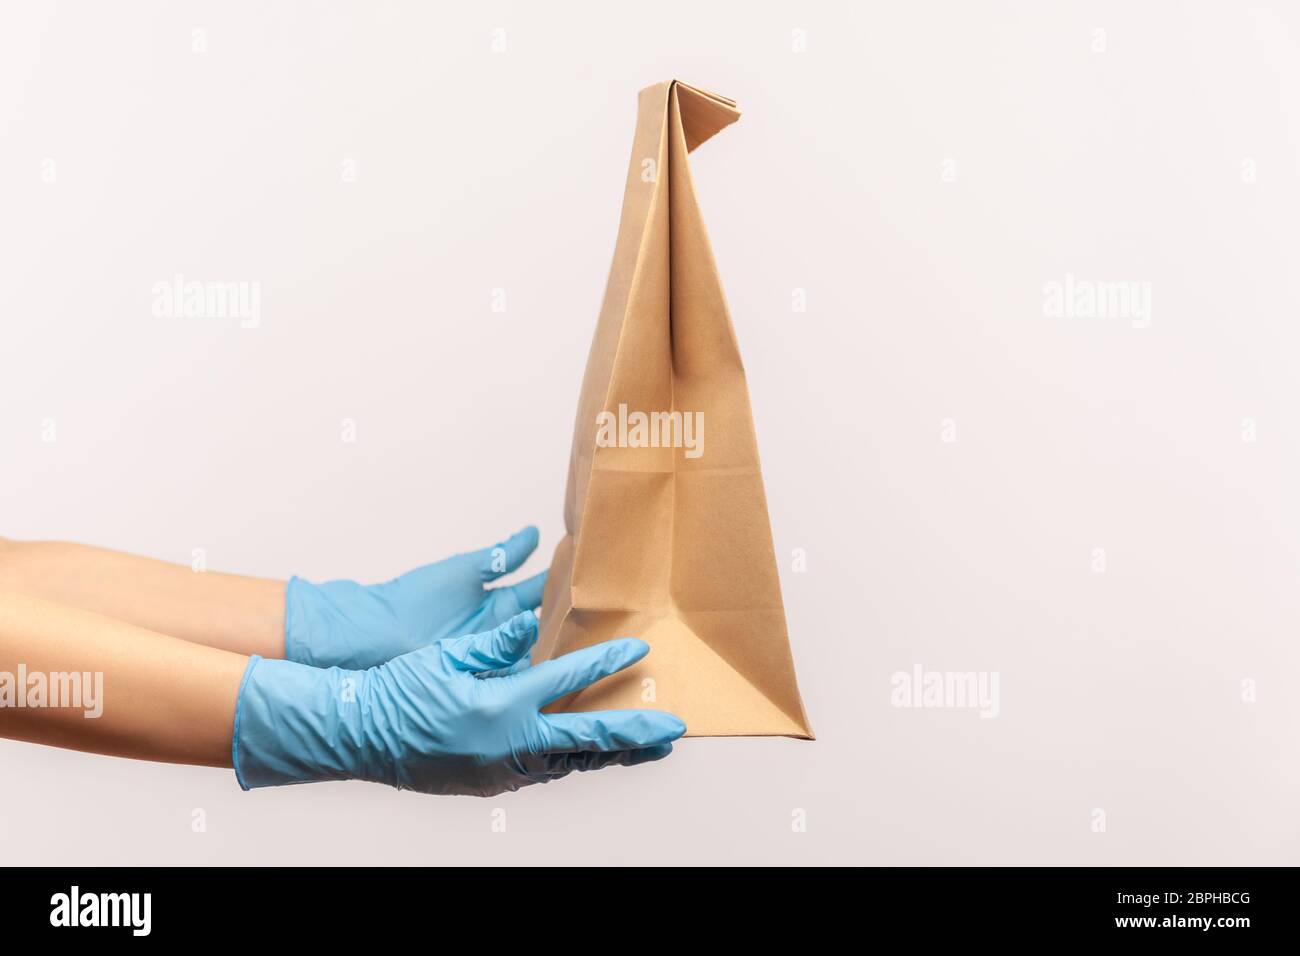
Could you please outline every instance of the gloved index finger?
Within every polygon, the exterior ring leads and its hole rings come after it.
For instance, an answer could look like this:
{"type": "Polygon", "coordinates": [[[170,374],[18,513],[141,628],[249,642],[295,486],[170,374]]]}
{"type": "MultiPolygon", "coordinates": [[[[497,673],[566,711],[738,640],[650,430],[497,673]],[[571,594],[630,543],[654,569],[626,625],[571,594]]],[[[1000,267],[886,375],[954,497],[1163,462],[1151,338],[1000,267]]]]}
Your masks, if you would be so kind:
{"type": "Polygon", "coordinates": [[[519,568],[536,548],[539,540],[539,533],[536,527],[530,525],[513,534],[510,538],[480,552],[479,574],[484,582],[492,581],[519,568]]]}
{"type": "Polygon", "coordinates": [[[536,700],[539,709],[554,700],[577,691],[630,666],[646,656],[650,649],[648,644],[636,638],[623,638],[594,645],[536,665],[509,679],[517,681],[520,691],[536,700]]]}

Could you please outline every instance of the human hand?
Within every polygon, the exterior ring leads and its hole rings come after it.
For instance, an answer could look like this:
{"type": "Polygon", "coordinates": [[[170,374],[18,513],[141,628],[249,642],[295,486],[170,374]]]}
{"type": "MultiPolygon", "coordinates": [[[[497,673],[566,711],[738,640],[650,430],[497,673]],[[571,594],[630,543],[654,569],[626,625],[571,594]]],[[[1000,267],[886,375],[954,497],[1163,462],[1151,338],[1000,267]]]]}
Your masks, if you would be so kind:
{"type": "Polygon", "coordinates": [[[335,666],[356,669],[374,666],[445,638],[488,631],[523,611],[539,608],[546,577],[545,571],[517,584],[488,589],[487,584],[519,568],[538,545],[538,528],[529,525],[500,544],[420,567],[390,581],[367,586],[348,580],[336,580],[317,585],[295,576],[287,585],[285,599],[285,659],[317,667],[335,666]]]}
{"type": "Polygon", "coordinates": [[[232,747],[237,778],[244,789],[321,780],[362,779],[426,793],[488,796],[558,779],[570,773],[662,759],[687,728],[676,716],[654,709],[555,714],[539,713],[544,706],[628,667],[650,652],[644,641],[628,638],[601,643],[531,667],[525,661],[537,634],[538,616],[529,610],[484,633],[442,640],[367,670],[319,669],[288,661],[252,659],[240,689],[232,747]]]}

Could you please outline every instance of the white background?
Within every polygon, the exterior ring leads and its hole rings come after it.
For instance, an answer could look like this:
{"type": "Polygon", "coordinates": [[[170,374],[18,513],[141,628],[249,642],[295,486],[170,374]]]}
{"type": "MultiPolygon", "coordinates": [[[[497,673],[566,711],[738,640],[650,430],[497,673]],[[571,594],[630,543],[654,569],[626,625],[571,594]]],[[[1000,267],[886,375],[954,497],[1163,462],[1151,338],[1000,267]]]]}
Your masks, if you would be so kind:
{"type": "Polygon", "coordinates": [[[487,801],[432,798],[354,782],[241,793],[229,771],[152,765],[0,742],[0,859],[7,863],[1297,863],[1300,717],[1298,557],[1297,203],[1300,179],[1300,16],[1283,4],[695,4],[157,3],[5,5],[0,24],[0,535],[78,540],[188,563],[195,547],[220,571],[378,580],[537,522],[544,540],[528,571],[542,569],[559,534],[574,405],[615,236],[639,87],[674,77],[737,99],[745,116],[693,156],[694,174],[747,366],[796,663],[816,740],[688,739],[667,762],[568,780],[487,801]],[[180,272],[190,279],[261,282],[262,325],[153,317],[152,286],[180,272]],[[890,674],[915,667],[999,672],[1000,715],[891,707],[890,674]],[[1152,324],[1044,317],[1043,285],[1066,278],[1151,282],[1152,324]],[[490,832],[493,808],[507,809],[507,833],[490,832]],[[356,444],[340,441],[341,420],[356,420],[356,444]],[[492,289],[506,289],[506,312],[490,311],[492,289]],[[792,289],[806,289],[807,312],[792,312],[792,289]],[[207,833],[191,832],[194,808],[206,811],[207,833]]]}

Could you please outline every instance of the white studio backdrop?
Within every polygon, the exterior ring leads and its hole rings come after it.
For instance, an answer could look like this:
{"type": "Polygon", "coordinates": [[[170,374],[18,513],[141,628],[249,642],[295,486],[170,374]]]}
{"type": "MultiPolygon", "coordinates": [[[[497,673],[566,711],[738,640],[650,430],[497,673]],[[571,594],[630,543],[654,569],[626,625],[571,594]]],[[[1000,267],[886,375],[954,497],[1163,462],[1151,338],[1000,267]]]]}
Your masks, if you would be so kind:
{"type": "Polygon", "coordinates": [[[1244,864],[1297,862],[1300,728],[1298,541],[1297,202],[1300,197],[1300,14],[1285,5],[1150,3],[695,4],[87,3],[8,5],[0,14],[0,536],[72,539],[247,574],[379,580],[537,522],[544,539],[527,572],[543,568],[559,535],[574,405],[614,241],[639,88],[674,77],[736,99],[745,116],[693,155],[693,171],[747,367],[795,658],[816,741],[687,739],[661,764],[596,774],[485,801],[429,798],[356,782],[241,793],[229,771],[149,765],[0,741],[0,860],[11,864],[522,863],[1244,864]],[[153,289],[174,278],[257,284],[258,321],[157,316],[153,289]],[[997,716],[966,708],[899,707],[896,673],[996,674],[997,716]],[[1053,308],[1053,290],[1102,291],[1132,282],[1132,314],[1053,308]]]}

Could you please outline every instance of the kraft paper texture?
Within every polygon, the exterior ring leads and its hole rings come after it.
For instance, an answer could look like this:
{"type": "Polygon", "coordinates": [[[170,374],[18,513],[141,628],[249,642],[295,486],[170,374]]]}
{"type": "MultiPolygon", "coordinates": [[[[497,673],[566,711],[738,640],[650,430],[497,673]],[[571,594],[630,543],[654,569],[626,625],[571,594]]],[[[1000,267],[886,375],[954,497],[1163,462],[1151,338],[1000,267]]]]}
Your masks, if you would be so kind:
{"type": "Polygon", "coordinates": [[[580,393],[568,477],[564,537],[556,547],[543,601],[535,663],[615,637],[638,636],[651,645],[651,653],[633,668],[550,705],[549,712],[653,707],[671,711],[686,721],[689,736],[776,735],[812,739],[795,677],[744,369],[691,178],[688,154],[741,116],[733,101],[672,80],[642,90],[615,254],[580,393]],[[648,446],[627,423],[630,412],[679,412],[702,424],[694,447],[648,446]],[[624,423],[598,438],[602,411],[624,423]]]}

